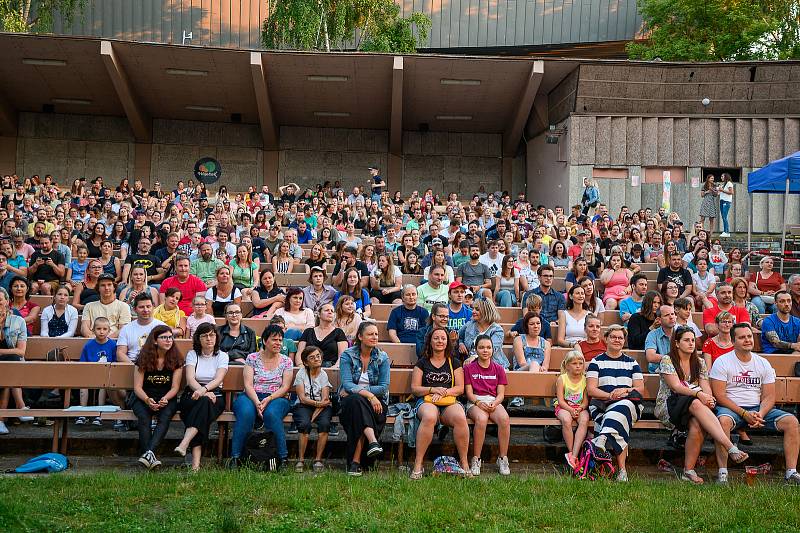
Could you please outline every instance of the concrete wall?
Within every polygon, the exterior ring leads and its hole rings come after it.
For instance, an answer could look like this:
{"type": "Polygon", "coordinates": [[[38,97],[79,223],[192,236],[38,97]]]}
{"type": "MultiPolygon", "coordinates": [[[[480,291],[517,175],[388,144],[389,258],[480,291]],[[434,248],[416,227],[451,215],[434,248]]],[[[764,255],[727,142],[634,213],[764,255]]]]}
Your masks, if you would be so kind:
{"type": "Polygon", "coordinates": [[[133,137],[127,122],[124,118],[48,114],[20,113],[17,143],[16,172],[22,176],[53,174],[63,185],[76,177],[87,177],[104,176],[113,181],[133,174],[134,156],[134,146],[133,137]]]}
{"type": "Polygon", "coordinates": [[[569,178],[570,166],[566,159],[568,152],[568,140],[563,136],[557,145],[545,143],[545,133],[528,140],[527,146],[527,196],[532,203],[550,206],[563,205],[569,213],[568,204],[570,195],[569,186],[569,178]]]}

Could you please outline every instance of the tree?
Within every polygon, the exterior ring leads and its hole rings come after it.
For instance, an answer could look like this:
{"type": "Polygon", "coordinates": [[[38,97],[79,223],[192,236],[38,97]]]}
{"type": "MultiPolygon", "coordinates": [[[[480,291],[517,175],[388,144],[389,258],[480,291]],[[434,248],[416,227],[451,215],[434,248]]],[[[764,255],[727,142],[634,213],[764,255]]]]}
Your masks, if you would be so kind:
{"type": "Polygon", "coordinates": [[[643,20],[646,40],[629,43],[628,52],[630,58],[651,60],[657,58],[680,61],[713,61],[800,58],[800,0],[638,0],[638,7],[643,20]]]}
{"type": "Polygon", "coordinates": [[[72,21],[77,10],[84,11],[87,0],[0,0],[0,27],[7,32],[27,33],[48,32],[52,31],[55,12],[59,12],[68,24],[72,21]]]}
{"type": "Polygon", "coordinates": [[[270,3],[268,15],[262,27],[262,44],[267,48],[286,48],[308,50],[350,49],[400,53],[414,53],[419,43],[425,40],[431,25],[430,18],[421,13],[413,12],[409,18],[400,18],[400,8],[391,0],[278,0],[270,3]]]}

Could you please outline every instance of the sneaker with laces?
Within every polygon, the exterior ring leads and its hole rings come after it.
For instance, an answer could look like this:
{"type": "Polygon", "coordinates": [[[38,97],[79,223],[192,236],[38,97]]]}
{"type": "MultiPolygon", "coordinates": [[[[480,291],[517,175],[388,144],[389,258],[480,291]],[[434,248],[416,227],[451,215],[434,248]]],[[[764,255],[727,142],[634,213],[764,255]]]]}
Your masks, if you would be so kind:
{"type": "Polygon", "coordinates": [[[510,475],[510,471],[509,462],[507,456],[505,457],[498,457],[497,462],[496,462],[499,469],[499,473],[505,476],[510,475]]]}
{"type": "MultiPolygon", "coordinates": [[[[27,423],[35,421],[33,416],[21,416],[17,418],[20,422],[27,423]]],[[[26,410],[30,410],[30,406],[26,406],[22,409],[26,410]]]]}
{"type": "Polygon", "coordinates": [[[362,476],[363,472],[360,463],[354,462],[347,468],[347,476],[358,477],[362,476]]]}
{"type": "Polygon", "coordinates": [[[102,426],[102,421],[100,417],[97,417],[93,419],[92,424],[94,426],[102,426]]]}
{"type": "Polygon", "coordinates": [[[329,436],[338,436],[340,431],[338,423],[331,423],[329,429],[329,436]]]}
{"type": "Polygon", "coordinates": [[[298,433],[298,429],[296,423],[297,422],[292,421],[289,425],[289,427],[287,431],[287,434],[296,434],[298,433]]]}
{"type": "Polygon", "coordinates": [[[627,471],[625,470],[619,470],[617,476],[616,480],[619,482],[628,482],[628,478],[627,471]]]}
{"type": "Polygon", "coordinates": [[[325,464],[321,461],[315,461],[313,464],[312,469],[314,473],[319,473],[324,472],[325,468],[325,464]]]}
{"type": "Polygon", "coordinates": [[[152,468],[152,464],[150,458],[152,454],[152,452],[150,451],[146,451],[138,460],[139,463],[148,469],[152,468]]]}
{"type": "Polygon", "coordinates": [[[121,420],[116,420],[113,425],[113,430],[119,432],[124,432],[128,429],[126,424],[121,420]]]}
{"type": "Polygon", "coordinates": [[[85,425],[86,423],[86,417],[80,416],[82,417],[78,417],[75,421],[75,425],[85,425]]]}
{"type": "Polygon", "coordinates": [[[154,453],[155,452],[150,451],[150,455],[151,469],[154,469],[162,466],[162,461],[158,460],[154,453]]]}
{"type": "Polygon", "coordinates": [[[785,483],[788,485],[800,485],[800,473],[796,472],[795,472],[790,475],[785,477],[785,483]]]}
{"type": "Polygon", "coordinates": [[[367,446],[366,455],[371,458],[379,455],[383,453],[383,449],[381,445],[377,442],[373,442],[367,446]]]}
{"type": "Polygon", "coordinates": [[[470,470],[473,476],[480,476],[482,463],[481,459],[476,456],[472,458],[470,465],[470,470]]]}
{"type": "Polygon", "coordinates": [[[10,434],[9,433],[9,431],[5,423],[6,422],[0,421],[0,435],[10,434]]]}
{"type": "Polygon", "coordinates": [[[728,483],[728,473],[726,472],[719,472],[716,480],[718,484],[727,485],[728,483]]]}
{"type": "Polygon", "coordinates": [[[517,408],[525,406],[524,405],[524,399],[521,397],[513,397],[509,403],[509,407],[513,407],[517,408]]]}
{"type": "Polygon", "coordinates": [[[302,461],[297,461],[295,465],[294,470],[297,473],[303,473],[304,469],[304,462],[302,461]]]}

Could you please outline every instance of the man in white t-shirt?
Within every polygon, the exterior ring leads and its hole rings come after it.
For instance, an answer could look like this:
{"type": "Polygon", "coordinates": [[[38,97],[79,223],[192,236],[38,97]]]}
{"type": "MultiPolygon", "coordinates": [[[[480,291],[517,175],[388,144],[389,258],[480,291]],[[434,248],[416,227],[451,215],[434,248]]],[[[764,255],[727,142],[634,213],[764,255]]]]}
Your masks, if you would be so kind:
{"type": "Polygon", "coordinates": [[[504,256],[503,254],[499,253],[499,245],[496,240],[489,243],[487,252],[481,255],[479,260],[488,267],[493,277],[495,277],[500,273],[504,256]]]}
{"type": "MultiPolygon", "coordinates": [[[[783,432],[784,450],[786,469],[785,480],[787,484],[800,485],[800,475],[797,471],[798,452],[800,448],[800,434],[798,420],[792,415],[775,407],[775,372],[768,361],[759,355],[752,353],[754,338],[751,326],[745,322],[734,325],[731,331],[735,350],[719,357],[714,363],[710,373],[712,391],[717,403],[716,414],[724,431],[728,434],[735,429],[744,427],[757,428],[763,427],[783,432]]],[[[728,452],[717,443],[716,454],[719,467],[718,482],[727,483],[728,477],[727,466],[728,452]]]]}
{"type": "Polygon", "coordinates": [[[141,293],[134,298],[134,310],[137,314],[137,319],[124,326],[120,331],[117,343],[117,361],[135,363],[138,357],[140,350],[152,329],[159,325],[164,325],[163,322],[152,317],[154,306],[151,296],[147,293],[141,293]]]}

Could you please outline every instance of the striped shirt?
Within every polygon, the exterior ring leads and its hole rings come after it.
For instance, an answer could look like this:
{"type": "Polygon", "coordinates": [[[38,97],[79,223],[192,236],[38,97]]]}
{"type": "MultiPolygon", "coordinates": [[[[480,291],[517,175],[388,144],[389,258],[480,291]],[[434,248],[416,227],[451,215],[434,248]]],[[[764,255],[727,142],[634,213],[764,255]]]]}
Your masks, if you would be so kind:
{"type": "Polygon", "coordinates": [[[586,379],[593,378],[598,380],[598,388],[607,393],[609,393],[618,388],[632,388],[634,380],[643,380],[643,375],[641,369],[636,360],[624,354],[616,358],[612,358],[606,353],[602,353],[591,360],[586,373],[586,379]]]}

